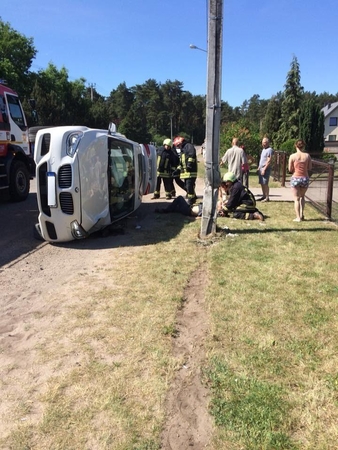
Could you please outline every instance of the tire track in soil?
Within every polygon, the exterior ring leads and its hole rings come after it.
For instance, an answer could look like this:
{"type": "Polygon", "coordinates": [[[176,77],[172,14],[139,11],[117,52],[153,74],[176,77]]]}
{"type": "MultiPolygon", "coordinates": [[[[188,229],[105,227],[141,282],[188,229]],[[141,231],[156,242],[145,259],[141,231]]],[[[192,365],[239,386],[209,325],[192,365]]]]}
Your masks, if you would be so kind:
{"type": "Polygon", "coordinates": [[[212,420],[208,412],[209,395],[208,391],[201,381],[201,367],[205,359],[205,341],[208,329],[208,316],[205,309],[205,286],[207,279],[205,270],[201,266],[192,276],[185,290],[183,308],[177,313],[176,327],[178,334],[173,340],[173,353],[178,360],[183,362],[176,374],[166,400],[166,413],[167,419],[162,433],[161,448],[165,450],[185,450],[189,449],[200,450],[209,447],[212,431],[212,420]]]}

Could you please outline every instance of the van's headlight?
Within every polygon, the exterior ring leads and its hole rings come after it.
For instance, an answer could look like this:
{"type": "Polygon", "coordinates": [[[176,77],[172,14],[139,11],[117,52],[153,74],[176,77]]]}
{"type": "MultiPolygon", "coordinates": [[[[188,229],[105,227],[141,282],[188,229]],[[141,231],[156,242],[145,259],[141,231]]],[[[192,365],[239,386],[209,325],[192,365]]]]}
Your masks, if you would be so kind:
{"type": "Polygon", "coordinates": [[[75,154],[81,139],[83,135],[83,132],[79,131],[78,131],[70,134],[67,139],[67,144],[66,152],[68,156],[73,157],[74,157],[75,154]]]}
{"type": "Polygon", "coordinates": [[[75,240],[76,239],[82,239],[88,237],[88,234],[81,226],[77,221],[74,221],[70,223],[71,233],[75,240]]]}

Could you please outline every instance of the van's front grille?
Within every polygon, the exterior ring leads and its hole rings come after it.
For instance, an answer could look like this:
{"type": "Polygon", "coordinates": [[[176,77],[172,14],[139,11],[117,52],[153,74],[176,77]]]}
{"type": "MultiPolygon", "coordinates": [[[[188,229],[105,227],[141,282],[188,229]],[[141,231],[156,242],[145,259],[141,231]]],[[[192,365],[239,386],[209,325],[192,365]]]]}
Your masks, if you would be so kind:
{"type": "Polygon", "coordinates": [[[61,166],[58,173],[58,183],[60,188],[62,189],[66,188],[70,188],[72,184],[72,172],[71,165],[67,164],[68,165],[61,166]]]}
{"type": "Polygon", "coordinates": [[[49,153],[50,147],[51,135],[50,133],[46,133],[44,134],[43,135],[41,145],[41,156],[43,156],[49,153]]]}
{"type": "Polygon", "coordinates": [[[48,221],[46,221],[46,228],[50,239],[55,240],[57,240],[57,236],[54,224],[48,221]]]}
{"type": "Polygon", "coordinates": [[[61,192],[59,198],[60,200],[60,204],[62,212],[69,215],[73,215],[74,213],[74,207],[72,194],[68,192],[61,192]]]}
{"type": "Polygon", "coordinates": [[[50,217],[51,217],[51,211],[49,205],[48,207],[47,186],[47,163],[43,163],[39,168],[39,188],[40,200],[41,206],[43,213],[50,217]]]}

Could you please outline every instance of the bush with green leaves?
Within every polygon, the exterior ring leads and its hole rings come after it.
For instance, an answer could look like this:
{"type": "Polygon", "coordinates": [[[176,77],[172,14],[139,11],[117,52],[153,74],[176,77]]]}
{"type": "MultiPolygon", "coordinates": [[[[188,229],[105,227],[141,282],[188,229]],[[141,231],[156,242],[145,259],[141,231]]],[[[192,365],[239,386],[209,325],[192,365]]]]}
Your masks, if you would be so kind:
{"type": "Polygon", "coordinates": [[[326,152],[328,153],[323,153],[322,156],[323,161],[327,162],[331,162],[335,163],[337,160],[337,158],[335,154],[331,153],[330,153],[326,152]]]}
{"type": "Polygon", "coordinates": [[[253,131],[250,127],[245,125],[243,122],[239,121],[240,122],[233,122],[224,124],[221,126],[220,139],[220,157],[222,157],[228,148],[229,149],[232,145],[232,139],[236,136],[243,145],[244,145],[246,154],[251,156],[257,161],[259,157],[261,149],[261,137],[258,132],[253,131]]]}
{"type": "Polygon", "coordinates": [[[289,155],[295,152],[295,139],[290,139],[281,144],[279,149],[278,150],[286,152],[289,155]]]}

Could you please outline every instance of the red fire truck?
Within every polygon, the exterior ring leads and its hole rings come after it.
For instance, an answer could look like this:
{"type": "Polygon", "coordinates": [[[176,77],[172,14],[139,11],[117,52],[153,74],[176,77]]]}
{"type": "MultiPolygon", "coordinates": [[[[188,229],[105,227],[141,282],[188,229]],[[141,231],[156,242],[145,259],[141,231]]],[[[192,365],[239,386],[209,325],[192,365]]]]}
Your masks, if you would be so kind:
{"type": "MultiPolygon", "coordinates": [[[[26,199],[29,193],[30,184],[30,180],[34,175],[35,164],[33,159],[34,143],[29,140],[29,131],[23,109],[17,93],[7,86],[0,80],[0,195],[4,194],[13,201],[22,201],[26,199]]],[[[31,105],[33,107],[33,100],[31,105]]]]}

